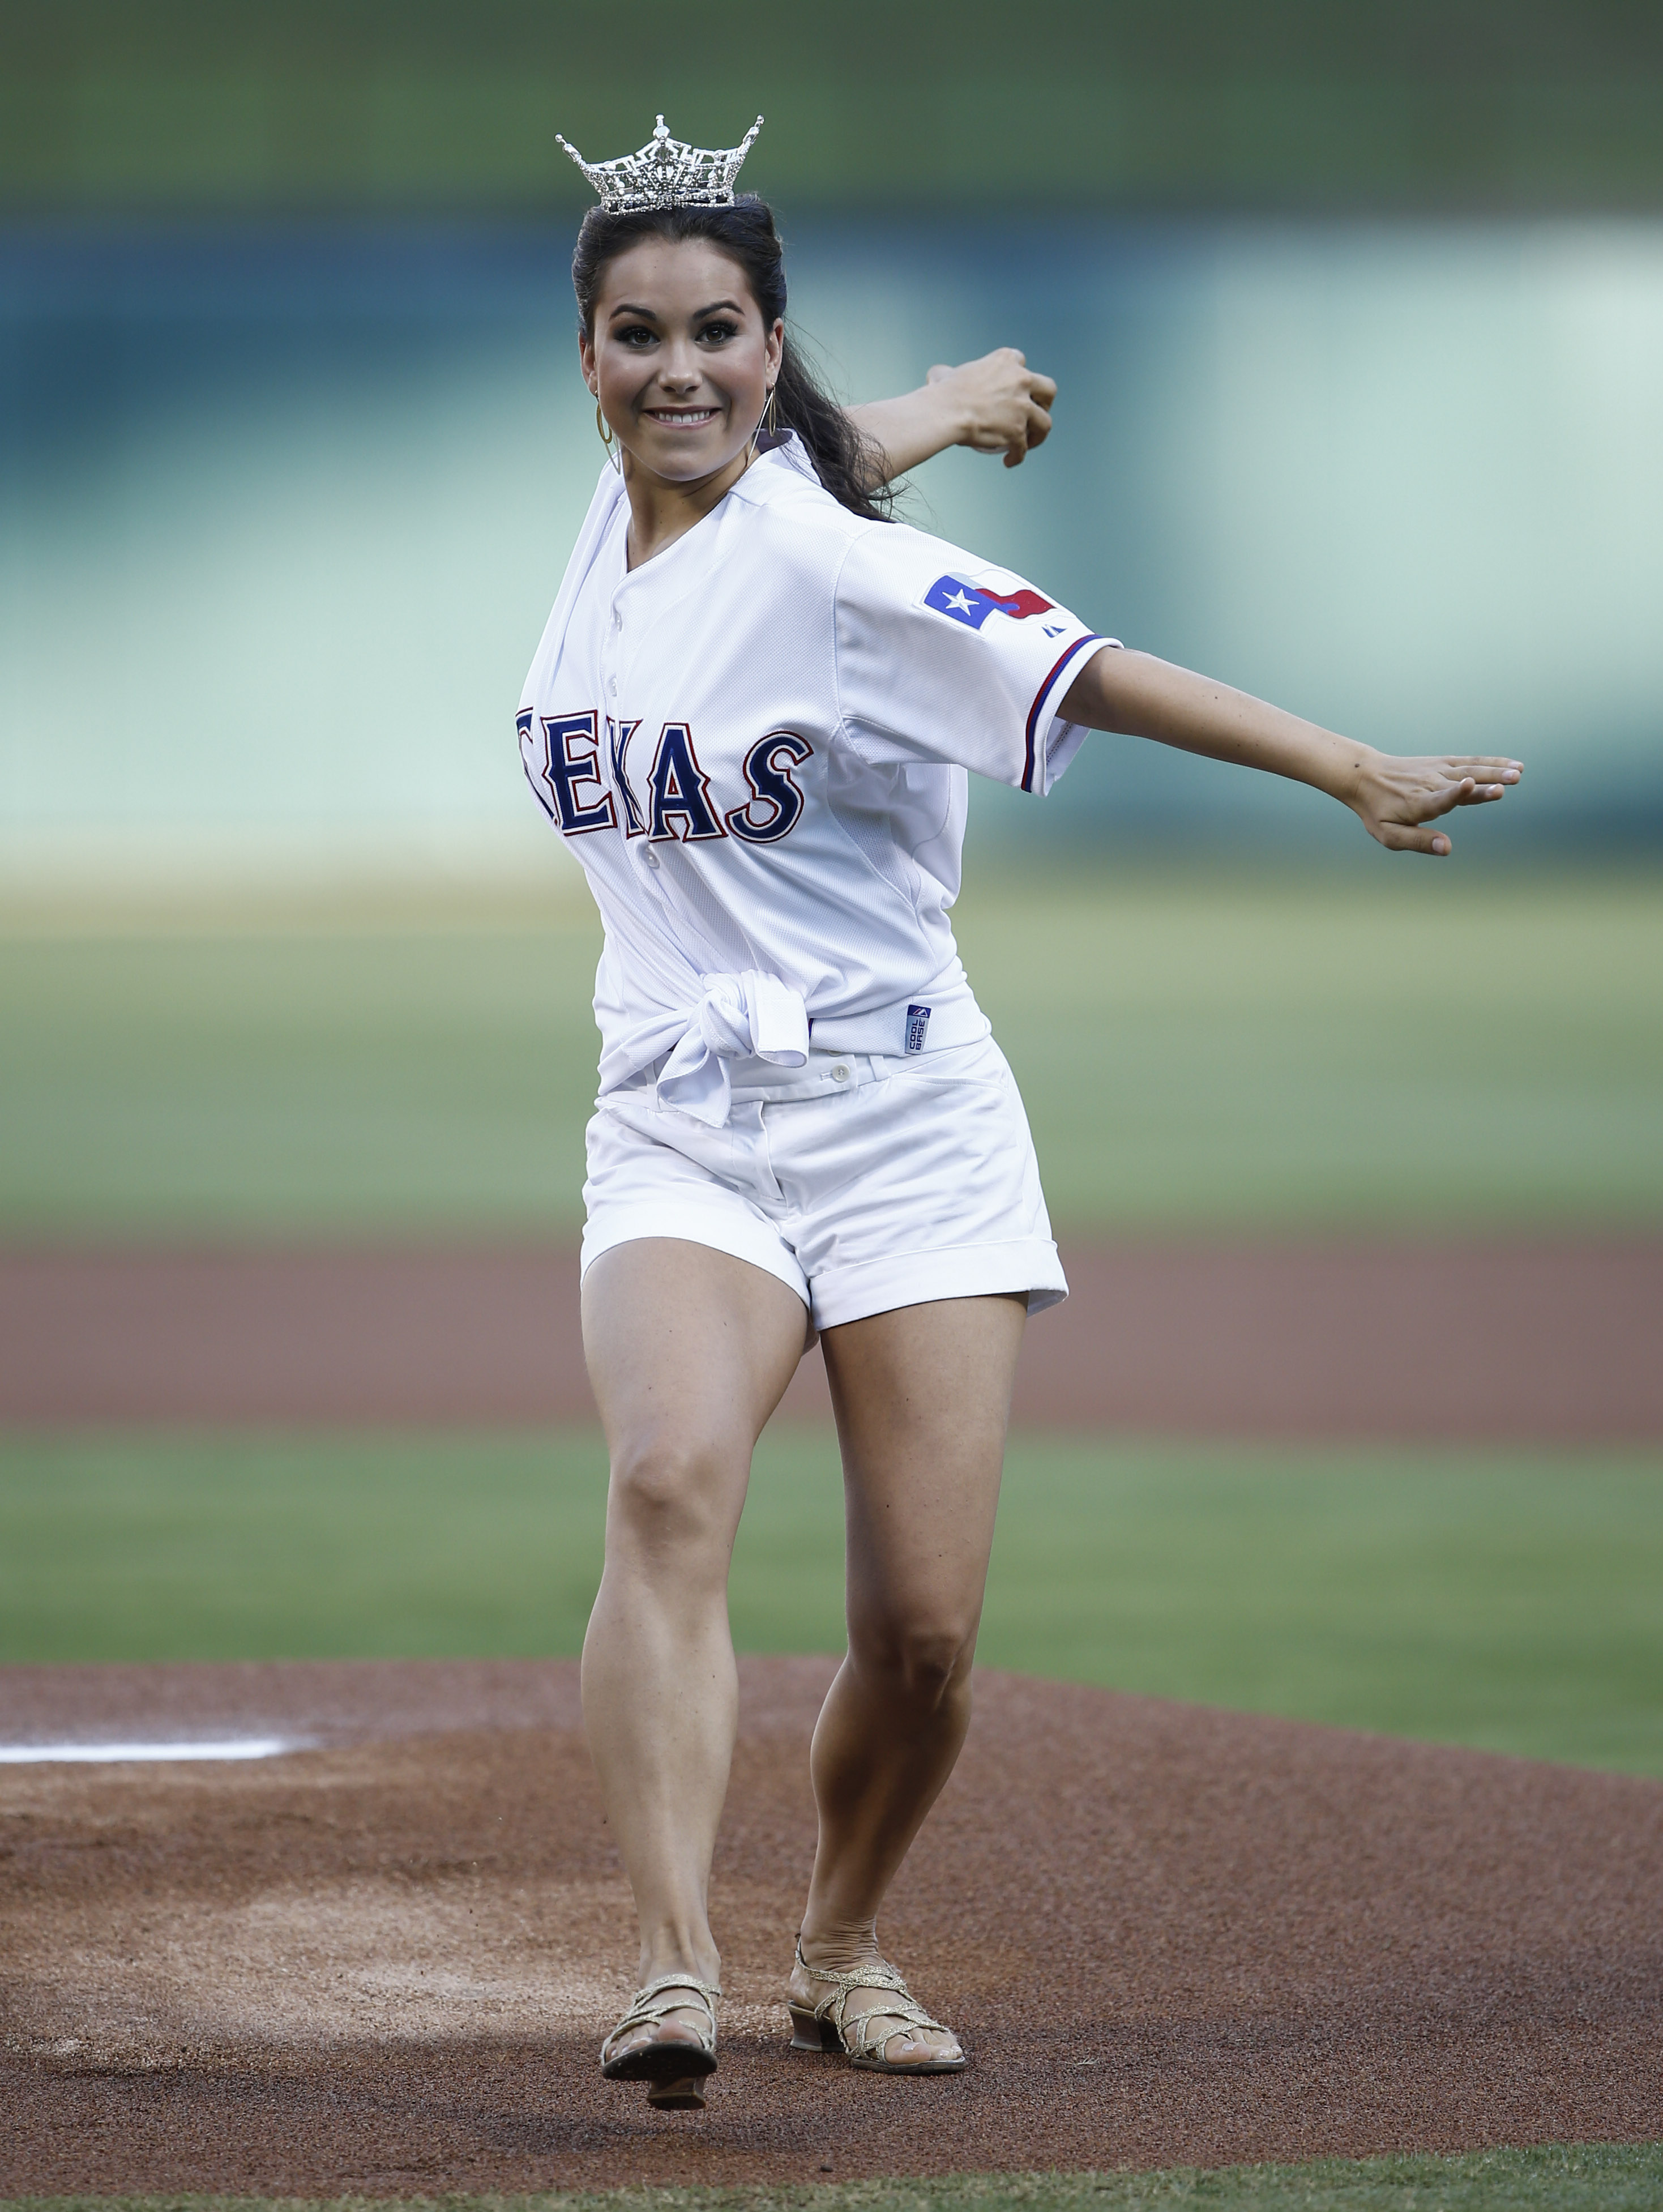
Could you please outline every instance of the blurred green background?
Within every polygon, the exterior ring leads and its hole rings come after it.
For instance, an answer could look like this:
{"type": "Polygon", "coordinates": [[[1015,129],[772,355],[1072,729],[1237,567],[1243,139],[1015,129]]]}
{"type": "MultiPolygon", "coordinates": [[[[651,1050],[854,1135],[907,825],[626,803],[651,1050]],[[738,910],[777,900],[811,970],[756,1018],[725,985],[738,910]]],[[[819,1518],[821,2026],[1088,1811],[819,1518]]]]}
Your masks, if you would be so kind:
{"type": "Polygon", "coordinates": [[[788,198],[889,211],[894,198],[1052,208],[1063,198],[1138,205],[1655,206],[1663,197],[1663,156],[1655,131],[1663,30],[1644,0],[1059,0],[1037,19],[990,1],[731,0],[715,20],[665,0],[637,0],[628,12],[550,0],[7,0],[0,132],[10,195],[18,204],[214,208],[577,208],[581,194],[551,140],[551,118],[590,155],[639,142],[640,113],[674,103],[671,126],[707,143],[734,143],[736,102],[778,117],[774,182],[788,198]]]}
{"type": "MultiPolygon", "coordinates": [[[[1045,807],[979,790],[962,928],[968,966],[1023,1083],[1062,1236],[1656,1235],[1663,895],[1663,15],[1653,6],[1063,3],[1036,22],[989,6],[732,6],[713,30],[683,9],[424,0],[0,0],[0,1239],[17,1244],[565,1237],[576,1224],[595,930],[574,871],[519,783],[512,708],[598,464],[563,270],[584,192],[553,131],[598,158],[639,145],[660,108],[677,133],[723,144],[768,116],[744,178],[781,208],[798,321],[852,398],[1010,341],[1061,380],[1055,438],[1018,473],[956,453],[920,475],[908,518],[1027,572],[1105,629],[1386,745],[1517,750],[1529,775],[1503,807],[1461,821],[1448,867],[1390,860],[1312,794],[1115,739],[1096,740],[1045,807]]],[[[983,1650],[996,1663],[1663,1774],[1662,1469],[1654,1454],[1302,1450],[1029,1437],[1017,1442],[983,1650]]],[[[550,1437],[0,1437],[0,1656],[11,1660],[574,1649],[594,1577],[603,1458],[587,1431],[550,1437]]],[[[736,1569],[736,1626],[750,1649],[825,1648],[838,1638],[836,1471],[825,1438],[770,1437],[736,1569]]]]}
{"type": "MultiPolygon", "coordinates": [[[[566,258],[586,189],[554,142],[558,127],[595,158],[640,145],[660,108],[677,131],[722,144],[767,114],[743,181],[776,198],[789,238],[794,316],[847,395],[869,398],[1000,343],[1017,342],[1061,380],[1056,441],[1019,473],[956,453],[921,476],[907,512],[941,534],[1028,572],[1102,628],[1387,745],[1520,751],[1531,771],[1505,823],[1469,826],[1466,860],[1653,849],[1663,817],[1663,15],[1654,7],[1497,0],[1063,4],[1031,25],[992,5],[737,5],[712,27],[657,0],[619,15],[561,0],[0,0],[0,884],[23,898],[66,885],[381,874],[538,877],[555,866],[503,734],[600,458],[574,359],[566,258]]],[[[1194,851],[1196,842],[1367,856],[1312,794],[1127,743],[1094,744],[1045,809],[980,793],[978,839],[1194,851]]]]}
{"type": "MultiPolygon", "coordinates": [[[[1214,216],[1136,222],[1069,206],[1051,217],[809,215],[791,221],[793,311],[846,394],[866,398],[920,382],[929,366],[1016,341],[1061,381],[1054,438],[1018,471],[956,451],[920,472],[904,512],[944,538],[1016,568],[1104,629],[1391,749],[1514,751],[1529,779],[1498,815],[1463,823],[1462,864],[1652,852],[1663,824],[1663,221],[1630,219],[1355,223],[1214,216]]],[[[76,879],[106,887],[388,874],[539,881],[564,862],[514,771],[512,710],[602,457],[573,346],[566,214],[534,222],[15,224],[0,231],[0,878],[21,897],[76,879]]],[[[991,786],[975,793],[972,836],[981,846],[1307,853],[1366,869],[1378,859],[1314,793],[1128,740],[1095,741],[1043,805],[991,786]]]]}
{"type": "MultiPolygon", "coordinates": [[[[1663,890],[1642,871],[1485,876],[1382,857],[1377,868],[1193,871],[1078,865],[1047,872],[987,858],[955,916],[968,970],[1023,1088],[1054,1218],[1065,1241],[1093,1234],[1643,1235],[1663,1212],[1663,890]]],[[[197,915],[193,927],[75,933],[58,921],[0,939],[1,1235],[16,1241],[519,1239],[576,1233],[596,1050],[590,996],[600,931],[581,898],[349,909],[337,899],[197,915]]]]}

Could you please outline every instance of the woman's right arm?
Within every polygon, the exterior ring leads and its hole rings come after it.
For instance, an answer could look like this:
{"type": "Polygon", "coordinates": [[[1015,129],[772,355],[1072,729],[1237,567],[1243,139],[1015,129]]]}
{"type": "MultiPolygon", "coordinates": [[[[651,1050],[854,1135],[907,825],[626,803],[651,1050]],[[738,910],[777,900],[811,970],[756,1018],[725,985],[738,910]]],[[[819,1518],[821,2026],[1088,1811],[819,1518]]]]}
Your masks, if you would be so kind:
{"type": "Polygon", "coordinates": [[[1015,349],[1003,348],[977,360],[952,368],[941,365],[931,368],[926,384],[912,392],[849,408],[847,411],[863,437],[877,450],[883,471],[879,483],[896,478],[950,446],[965,445],[980,452],[1002,453],[1006,467],[1016,466],[1048,435],[1057,387],[1054,380],[1028,368],[1023,356],[1015,349]]]}
{"type": "Polygon", "coordinates": [[[1431,825],[1454,808],[1496,801],[1522,776],[1522,764],[1511,757],[1464,756],[1397,757],[1339,735],[1224,684],[1138,651],[1104,649],[1096,653],[1071,687],[1058,713],[1065,720],[1146,738],[1223,762],[1259,769],[1309,784],[1351,808],[1372,836],[1388,848],[1443,856],[1451,851],[1451,839],[1431,825]]]}

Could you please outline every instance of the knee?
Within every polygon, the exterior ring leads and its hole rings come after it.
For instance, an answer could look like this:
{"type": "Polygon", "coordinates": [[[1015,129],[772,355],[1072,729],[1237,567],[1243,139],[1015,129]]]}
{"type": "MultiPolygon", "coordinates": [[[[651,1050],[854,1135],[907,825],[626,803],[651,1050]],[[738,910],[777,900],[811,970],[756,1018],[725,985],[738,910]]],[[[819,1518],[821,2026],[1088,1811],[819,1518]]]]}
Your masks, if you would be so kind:
{"type": "Polygon", "coordinates": [[[613,1454],[608,1511],[609,1548],[618,1543],[645,1555],[672,1554],[683,1563],[719,1551],[725,1569],[732,1533],[725,1502],[730,1491],[728,1454],[707,1441],[649,1435],[632,1439],[613,1454]]]}
{"type": "Polygon", "coordinates": [[[974,1614],[965,1619],[949,1611],[921,1613],[868,1623],[851,1633],[851,1654],[863,1670],[883,1677],[889,1693],[921,1710],[934,1712],[968,1682],[973,1663],[978,1622],[974,1614]]]}

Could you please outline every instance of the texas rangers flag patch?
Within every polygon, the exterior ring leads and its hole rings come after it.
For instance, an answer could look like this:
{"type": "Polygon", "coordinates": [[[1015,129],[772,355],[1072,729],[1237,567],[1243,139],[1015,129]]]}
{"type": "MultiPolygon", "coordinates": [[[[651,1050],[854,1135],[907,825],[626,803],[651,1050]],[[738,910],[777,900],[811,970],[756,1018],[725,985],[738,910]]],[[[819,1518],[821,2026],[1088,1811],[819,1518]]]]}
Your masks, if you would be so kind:
{"type": "Polygon", "coordinates": [[[998,612],[1017,620],[1051,611],[1053,604],[1026,587],[1005,595],[949,574],[938,578],[924,594],[923,605],[978,630],[991,614],[998,612]]]}

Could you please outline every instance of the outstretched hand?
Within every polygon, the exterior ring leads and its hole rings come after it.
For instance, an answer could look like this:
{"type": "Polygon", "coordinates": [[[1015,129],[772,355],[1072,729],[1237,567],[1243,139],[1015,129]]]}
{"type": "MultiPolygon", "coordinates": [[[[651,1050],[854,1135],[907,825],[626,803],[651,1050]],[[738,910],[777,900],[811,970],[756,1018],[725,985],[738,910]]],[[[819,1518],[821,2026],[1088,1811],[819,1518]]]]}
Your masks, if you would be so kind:
{"type": "Polygon", "coordinates": [[[1486,757],[1403,757],[1371,752],[1360,762],[1350,802],[1370,835],[1390,850],[1421,852],[1441,857],[1451,852],[1451,838],[1429,826],[1455,807],[1496,802],[1522,776],[1522,763],[1511,759],[1486,757]]]}
{"type": "Polygon", "coordinates": [[[950,399],[962,425],[956,441],[985,453],[1002,452],[1005,467],[1019,466],[1028,452],[1042,443],[1050,433],[1057,387],[1054,379],[1028,369],[1023,354],[1006,346],[956,368],[938,364],[929,369],[927,382],[932,386],[949,388],[940,395],[950,399]]]}

